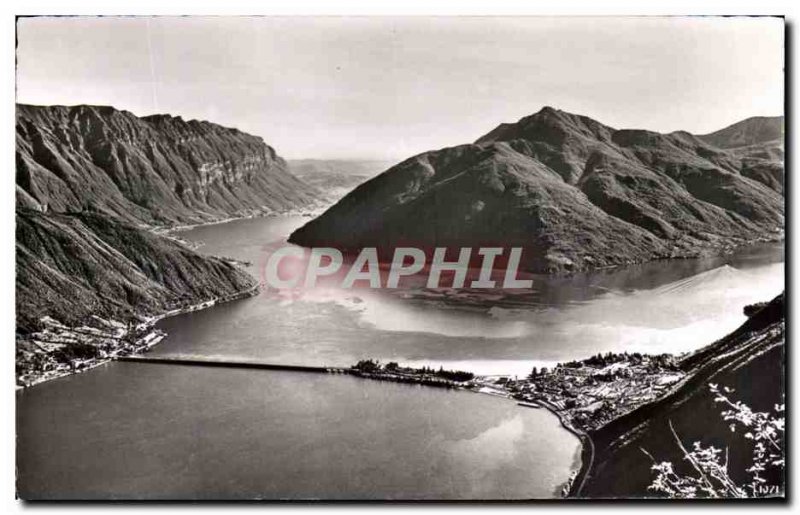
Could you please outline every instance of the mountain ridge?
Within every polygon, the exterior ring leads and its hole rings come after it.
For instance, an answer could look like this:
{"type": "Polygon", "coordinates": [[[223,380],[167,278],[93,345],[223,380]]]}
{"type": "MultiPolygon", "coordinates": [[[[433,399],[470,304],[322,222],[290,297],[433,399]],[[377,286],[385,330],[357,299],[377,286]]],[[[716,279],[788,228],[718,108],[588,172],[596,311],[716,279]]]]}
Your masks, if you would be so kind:
{"type": "Polygon", "coordinates": [[[37,106],[18,104],[16,116],[17,204],[22,207],[63,212],[91,208],[133,223],[160,227],[216,221],[232,217],[302,208],[316,201],[318,192],[292,175],[283,159],[259,137],[205,121],[185,120],[179,116],[157,115],[138,117],[129,112],[108,106],[37,106]]]}
{"type": "Polygon", "coordinates": [[[435,246],[524,246],[529,252],[523,267],[533,272],[560,273],[674,257],[690,257],[764,238],[779,238],[783,227],[783,164],[767,157],[747,157],[712,145],[682,130],[667,134],[635,129],[617,130],[589,118],[547,107],[512,124],[501,124],[471,143],[422,153],[401,162],[380,175],[360,185],[320,216],[294,232],[289,241],[306,246],[335,246],[346,250],[367,246],[388,248],[408,244],[427,248],[435,246]]]}

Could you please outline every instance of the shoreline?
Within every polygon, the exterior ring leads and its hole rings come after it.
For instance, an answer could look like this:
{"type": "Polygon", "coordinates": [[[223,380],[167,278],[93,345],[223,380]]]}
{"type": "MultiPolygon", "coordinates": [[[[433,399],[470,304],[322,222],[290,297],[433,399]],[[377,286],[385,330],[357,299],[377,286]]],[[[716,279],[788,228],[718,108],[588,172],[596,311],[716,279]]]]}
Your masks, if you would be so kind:
{"type": "Polygon", "coordinates": [[[591,435],[587,432],[577,428],[567,416],[567,415],[545,400],[538,400],[534,401],[542,409],[544,409],[556,416],[563,428],[578,438],[581,446],[580,459],[580,465],[574,470],[567,482],[565,482],[559,490],[560,498],[578,498],[594,461],[595,447],[591,435]]]}
{"type": "MultiPolygon", "coordinates": [[[[206,301],[175,309],[154,316],[146,317],[144,321],[135,325],[132,330],[147,332],[133,344],[143,342],[132,355],[140,355],[163,341],[169,334],[165,332],[154,328],[155,324],[164,319],[179,315],[208,309],[218,304],[222,304],[255,296],[260,292],[260,286],[256,283],[253,287],[221,297],[210,299],[206,301]]],[[[116,360],[120,356],[114,354],[101,358],[96,358],[92,363],[60,372],[57,371],[45,377],[40,377],[22,385],[18,383],[15,384],[15,391],[21,391],[62,378],[86,372],[116,360]]],[[[126,333],[114,338],[122,338],[126,333]]]]}
{"type": "MultiPolygon", "coordinates": [[[[575,498],[579,493],[594,461],[594,444],[589,434],[575,427],[565,414],[547,401],[541,399],[533,401],[516,402],[520,406],[528,407],[529,404],[536,409],[544,409],[556,417],[563,429],[575,436],[580,443],[580,451],[579,455],[580,465],[574,468],[568,479],[563,483],[557,486],[554,494],[555,498],[575,498]],[[579,486],[576,493],[574,488],[577,483],[579,486]]],[[[477,393],[482,393],[497,397],[498,395],[487,392],[475,391],[477,393]]],[[[514,400],[512,396],[507,394],[506,398],[514,400]]]]}
{"type": "Polygon", "coordinates": [[[176,233],[184,232],[203,227],[219,225],[237,221],[265,218],[290,217],[313,217],[319,215],[336,202],[326,202],[310,204],[307,208],[295,208],[284,211],[273,211],[253,212],[253,213],[191,224],[164,226],[144,226],[145,229],[161,236],[169,237],[176,233]]]}
{"type": "MultiPolygon", "coordinates": [[[[149,350],[168,336],[166,332],[152,329],[158,322],[164,319],[179,315],[207,309],[217,305],[258,295],[261,287],[256,279],[254,285],[247,289],[187,306],[170,310],[156,315],[140,317],[141,322],[134,324],[131,330],[140,331],[150,331],[134,342],[135,355],[149,350]],[[136,345],[143,341],[144,345],[136,345]]],[[[191,225],[166,227],[143,226],[142,229],[168,239],[195,252],[200,245],[193,245],[173,233],[192,229],[197,227],[218,225],[238,220],[279,216],[306,216],[305,212],[296,211],[269,213],[257,213],[191,225]]],[[[91,364],[79,363],[80,368],[75,367],[71,361],[71,368],[60,371],[52,371],[44,377],[39,377],[23,384],[19,384],[19,376],[15,376],[15,391],[19,391],[62,378],[88,371],[115,360],[119,355],[112,354],[101,358],[93,358],[91,364]]],[[[96,318],[109,326],[124,326],[120,322],[112,320],[106,321],[92,314],[92,318],[96,318]]],[[[243,264],[229,258],[219,258],[240,268],[244,268],[243,264]]],[[[129,333],[124,332],[116,335],[104,335],[111,339],[121,339],[129,333]]],[[[74,328],[68,328],[56,320],[57,325],[74,332],[74,328]]]]}
{"type": "Polygon", "coordinates": [[[577,427],[565,412],[543,399],[539,399],[527,401],[518,401],[507,389],[497,389],[485,386],[478,387],[469,385],[468,382],[442,381],[435,384],[420,378],[401,380],[379,374],[363,374],[356,372],[350,372],[356,377],[372,380],[418,384],[424,386],[440,388],[444,387],[484,395],[495,398],[500,398],[515,402],[518,407],[541,409],[546,410],[557,418],[561,427],[578,439],[580,446],[579,458],[580,464],[576,467],[571,467],[571,473],[567,480],[557,485],[554,491],[554,498],[575,498],[579,495],[589,471],[593,465],[595,452],[594,443],[589,433],[577,427]]]}
{"type": "MultiPolygon", "coordinates": [[[[556,489],[556,496],[560,498],[573,498],[578,496],[594,460],[594,444],[590,435],[586,432],[577,428],[565,414],[547,401],[539,399],[532,401],[525,401],[526,405],[519,402],[516,403],[521,406],[527,406],[527,404],[534,404],[536,408],[545,410],[557,417],[561,426],[579,440],[581,449],[579,454],[580,464],[578,467],[574,468],[569,478],[556,489]],[[575,489],[575,484],[579,485],[577,492],[575,489]]],[[[486,393],[493,396],[499,396],[491,393],[476,391],[476,393],[486,393]]],[[[509,394],[507,398],[514,400],[509,394]]]]}
{"type": "Polygon", "coordinates": [[[561,487],[560,494],[562,498],[575,498],[579,496],[589,472],[593,464],[595,455],[594,444],[589,434],[575,427],[567,417],[550,406],[544,405],[543,407],[558,417],[562,427],[577,437],[581,445],[580,460],[580,466],[574,470],[568,481],[561,487]]]}
{"type": "MultiPolygon", "coordinates": [[[[654,404],[678,391],[694,379],[694,374],[680,365],[684,358],[671,354],[599,353],[583,360],[559,363],[553,368],[534,369],[530,375],[522,379],[505,375],[478,376],[470,372],[458,372],[471,376],[457,381],[438,381],[435,385],[424,379],[435,372],[435,368],[417,369],[404,368],[395,362],[383,364],[373,359],[361,360],[353,369],[368,368],[370,373],[356,374],[369,380],[398,381],[396,370],[417,374],[399,381],[434,386],[444,386],[516,401],[517,406],[545,409],[558,418],[560,426],[579,440],[580,452],[573,458],[568,479],[557,486],[553,495],[558,498],[580,498],[588,478],[592,476],[597,453],[597,436],[603,434],[604,429],[646,406],[654,404]]],[[[440,373],[451,373],[440,368],[440,373]]]]}

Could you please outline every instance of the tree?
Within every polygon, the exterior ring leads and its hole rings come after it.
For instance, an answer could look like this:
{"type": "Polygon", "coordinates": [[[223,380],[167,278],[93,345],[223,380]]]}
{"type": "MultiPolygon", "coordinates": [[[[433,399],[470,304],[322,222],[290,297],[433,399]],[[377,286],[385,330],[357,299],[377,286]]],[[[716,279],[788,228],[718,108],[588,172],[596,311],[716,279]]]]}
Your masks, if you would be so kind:
{"type": "Polygon", "coordinates": [[[380,366],[379,361],[370,359],[365,360],[361,360],[353,367],[361,372],[375,372],[379,370],[380,366]]]}
{"type": "Polygon", "coordinates": [[[738,428],[744,429],[743,437],[753,443],[752,464],[745,470],[751,479],[748,485],[737,484],[730,476],[728,468],[727,448],[725,452],[725,462],[721,461],[723,451],[712,446],[705,447],[699,442],[694,442],[691,450],[686,449],[670,421],[670,429],[687,462],[691,465],[693,473],[689,475],[679,475],[671,462],[656,462],[651,455],[642,449],[655,462],[651,468],[657,475],[648,489],[675,498],[745,498],[749,496],[758,496],[766,481],[764,476],[767,471],[778,469],[782,473],[785,465],[784,435],[785,431],[784,404],[776,404],[772,413],[755,411],[740,401],[733,402],[727,397],[734,391],[724,386],[721,391],[717,384],[709,384],[709,390],[716,395],[714,400],[728,408],[721,413],[724,420],[730,423],[731,432],[735,433],[738,428]]]}

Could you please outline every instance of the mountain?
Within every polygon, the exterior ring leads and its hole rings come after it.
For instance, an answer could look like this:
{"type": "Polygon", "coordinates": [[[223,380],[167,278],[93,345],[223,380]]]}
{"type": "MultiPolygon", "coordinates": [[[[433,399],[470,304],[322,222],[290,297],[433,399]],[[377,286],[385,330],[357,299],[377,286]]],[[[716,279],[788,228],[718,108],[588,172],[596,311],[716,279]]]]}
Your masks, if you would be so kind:
{"type": "Polygon", "coordinates": [[[248,273],[219,258],[202,256],[174,241],[104,215],[85,211],[70,214],[42,213],[36,210],[22,208],[16,212],[16,301],[17,333],[26,334],[40,329],[42,318],[47,316],[71,327],[83,323],[92,315],[124,322],[141,321],[142,317],[160,314],[169,310],[236,294],[254,287],[256,283],[248,273]]]}
{"type": "Polygon", "coordinates": [[[16,124],[16,303],[18,384],[27,386],[86,365],[85,360],[141,351],[160,337],[151,326],[153,317],[254,294],[258,283],[246,272],[227,260],[201,255],[152,229],[309,207],[321,199],[316,190],[290,173],[284,160],[260,138],[214,124],[164,115],[137,117],[128,112],[100,106],[45,107],[18,105],[16,124]]]}
{"type": "Polygon", "coordinates": [[[388,168],[394,163],[390,161],[364,160],[334,160],[312,159],[301,159],[299,160],[287,160],[289,169],[294,175],[319,190],[320,194],[333,201],[337,200],[356,186],[375,176],[388,168]]]}
{"type": "MultiPolygon", "coordinates": [[[[749,479],[745,469],[752,464],[752,443],[745,437],[741,428],[734,433],[720,412],[728,407],[716,402],[708,386],[710,382],[731,389],[730,400],[742,402],[756,412],[773,412],[775,405],[783,403],[786,384],[785,373],[785,302],[783,293],[770,302],[744,309],[751,316],[741,327],[725,337],[683,359],[680,366],[690,379],[669,395],[638,408],[589,433],[592,446],[584,449],[584,464],[588,463],[574,483],[572,496],[592,498],[635,497],[653,496],[658,494],[647,489],[656,475],[651,469],[653,462],[644,450],[657,461],[670,461],[678,473],[693,473],[686,461],[670,428],[670,423],[686,448],[691,448],[693,442],[700,442],[705,447],[711,445],[724,451],[730,477],[739,485],[748,484],[749,479]]],[[[762,473],[767,485],[778,486],[777,494],[785,489],[785,478],[775,469],[762,473]]]]}
{"type": "Polygon", "coordinates": [[[289,241],[306,246],[332,246],[347,250],[376,245],[387,255],[395,246],[480,246],[525,247],[522,267],[535,272],[560,273],[674,257],[687,257],[760,239],[781,237],[784,223],[783,165],[766,151],[758,158],[753,152],[747,156],[714,145],[685,131],[664,134],[643,130],[617,130],[592,119],[547,107],[512,124],[502,124],[472,143],[423,153],[404,161],[357,187],[331,208],[293,233],[289,241]]]}
{"type": "Polygon", "coordinates": [[[47,211],[61,212],[87,210],[108,214],[129,222],[151,226],[167,226],[214,221],[237,216],[302,208],[316,200],[316,191],[288,172],[286,163],[261,138],[211,123],[164,115],[137,117],[129,112],[103,106],[45,106],[17,105],[16,122],[16,166],[17,206],[47,211]]]}
{"type": "Polygon", "coordinates": [[[701,139],[717,147],[726,149],[766,143],[774,141],[782,142],[784,134],[783,117],[751,117],[709,134],[697,136],[701,139]]]}
{"type": "Polygon", "coordinates": [[[102,106],[46,107],[18,105],[16,121],[16,162],[17,210],[16,257],[17,333],[36,331],[46,315],[68,325],[80,324],[93,315],[128,321],[186,305],[229,296],[256,285],[248,274],[223,260],[202,256],[169,239],[143,229],[212,221],[244,215],[305,207],[318,199],[316,190],[288,172],[286,162],[258,137],[203,121],[187,121],[164,114],[139,118],[128,112],[102,106]]]}

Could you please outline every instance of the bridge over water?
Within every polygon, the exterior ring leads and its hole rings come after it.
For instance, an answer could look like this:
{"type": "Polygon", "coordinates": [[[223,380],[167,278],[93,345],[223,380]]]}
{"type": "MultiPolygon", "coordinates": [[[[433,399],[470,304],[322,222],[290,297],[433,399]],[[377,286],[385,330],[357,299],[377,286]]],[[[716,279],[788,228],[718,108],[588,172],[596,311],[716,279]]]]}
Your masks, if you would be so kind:
{"type": "Polygon", "coordinates": [[[462,388],[463,384],[447,379],[428,374],[416,375],[397,373],[365,373],[350,368],[281,364],[244,360],[236,360],[212,359],[201,357],[182,357],[138,355],[116,357],[117,361],[141,363],[176,365],[183,366],[199,366],[284,371],[315,373],[344,374],[376,380],[404,383],[410,383],[437,387],[462,388]]]}
{"type": "Polygon", "coordinates": [[[268,363],[254,361],[209,359],[200,357],[181,357],[159,356],[134,355],[132,356],[121,356],[116,358],[117,361],[142,363],[214,367],[237,368],[269,370],[277,370],[316,373],[338,373],[351,374],[354,372],[347,368],[295,365],[268,363]]]}

